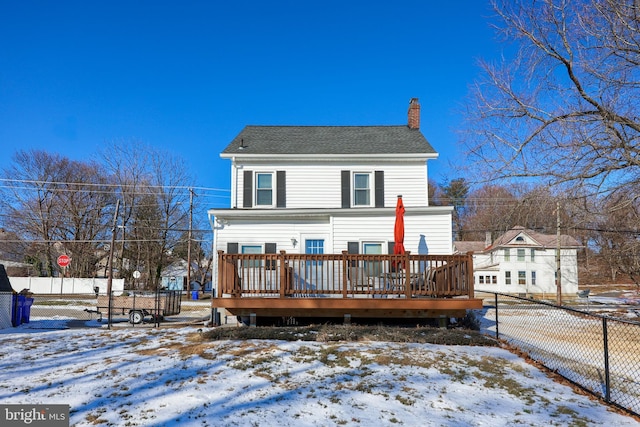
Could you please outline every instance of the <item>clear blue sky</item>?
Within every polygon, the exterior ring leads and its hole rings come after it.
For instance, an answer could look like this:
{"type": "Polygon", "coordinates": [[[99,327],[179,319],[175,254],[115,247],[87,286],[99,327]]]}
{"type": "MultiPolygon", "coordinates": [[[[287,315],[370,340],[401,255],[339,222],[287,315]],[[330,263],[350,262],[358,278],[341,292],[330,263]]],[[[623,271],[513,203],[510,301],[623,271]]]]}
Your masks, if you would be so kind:
{"type": "MultiPolygon", "coordinates": [[[[134,139],[177,153],[193,170],[199,186],[229,189],[230,162],[219,159],[219,153],[245,125],[404,125],[410,97],[419,97],[422,107],[421,130],[441,156],[430,164],[430,177],[441,183],[448,177],[448,163],[458,161],[456,128],[461,120],[456,111],[479,70],[475,61],[480,57],[493,58],[501,53],[488,20],[491,15],[487,0],[445,1],[299,1],[69,1],[2,1],[0,10],[0,168],[6,167],[16,149],[44,149],[76,159],[90,158],[105,141],[134,139]]],[[[211,198],[208,207],[227,207],[229,201],[211,198]]]]}

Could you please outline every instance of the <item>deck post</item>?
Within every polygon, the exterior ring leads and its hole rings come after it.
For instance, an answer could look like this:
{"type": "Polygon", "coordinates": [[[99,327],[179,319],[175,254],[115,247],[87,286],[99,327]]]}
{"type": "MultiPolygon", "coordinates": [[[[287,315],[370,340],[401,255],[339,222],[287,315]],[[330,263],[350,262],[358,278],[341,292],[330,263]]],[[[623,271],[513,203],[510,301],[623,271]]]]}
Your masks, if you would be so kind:
{"type": "Polygon", "coordinates": [[[286,294],[286,288],[289,277],[288,265],[285,259],[285,255],[287,251],[281,250],[279,255],[280,277],[280,298],[285,298],[286,294]]]}
{"type": "Polygon", "coordinates": [[[405,297],[409,300],[412,296],[411,281],[411,264],[409,261],[410,255],[410,251],[406,251],[404,254],[404,259],[402,262],[405,269],[404,285],[405,289],[405,297]]]}
{"type": "Polygon", "coordinates": [[[342,294],[343,298],[347,298],[348,294],[348,264],[347,257],[348,251],[344,250],[343,249],[342,254],[342,294]]]}
{"type": "Polygon", "coordinates": [[[344,325],[351,325],[351,314],[344,314],[344,325]]]}
{"type": "Polygon", "coordinates": [[[447,328],[447,317],[442,315],[438,318],[438,324],[439,328],[447,328]]]}
{"type": "Polygon", "coordinates": [[[256,319],[257,318],[256,313],[250,313],[250,322],[249,326],[252,327],[256,327],[257,324],[256,319]]]}
{"type": "Polygon", "coordinates": [[[473,252],[467,252],[466,269],[465,268],[466,276],[466,280],[468,288],[468,298],[475,298],[475,291],[474,287],[475,283],[474,277],[473,258],[473,252]]]}

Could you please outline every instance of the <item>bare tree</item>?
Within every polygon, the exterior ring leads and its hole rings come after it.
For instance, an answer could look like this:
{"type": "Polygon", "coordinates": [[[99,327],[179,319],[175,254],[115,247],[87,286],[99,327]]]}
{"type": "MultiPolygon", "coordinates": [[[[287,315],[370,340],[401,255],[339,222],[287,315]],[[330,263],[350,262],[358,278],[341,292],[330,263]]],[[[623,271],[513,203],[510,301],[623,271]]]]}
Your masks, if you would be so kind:
{"type": "Polygon", "coordinates": [[[63,219],[55,230],[54,235],[63,243],[64,251],[72,257],[72,262],[67,269],[73,277],[94,277],[97,273],[95,268],[99,258],[98,251],[101,241],[106,241],[109,228],[109,220],[114,204],[113,192],[101,167],[93,162],[79,162],[71,161],[60,177],[63,181],[57,184],[57,196],[53,211],[56,216],[63,219]]]}
{"type": "Polygon", "coordinates": [[[464,141],[471,157],[485,174],[484,179],[509,178],[544,178],[546,184],[611,192],[625,187],[640,179],[640,5],[636,0],[492,0],[500,23],[496,28],[505,41],[514,43],[515,53],[502,63],[481,62],[484,77],[475,84],[467,110],[467,123],[464,141]]]}
{"type": "Polygon", "coordinates": [[[441,202],[445,205],[450,205],[454,207],[454,210],[452,216],[452,223],[454,240],[463,240],[464,236],[462,234],[463,231],[461,218],[464,216],[466,207],[466,200],[470,186],[464,178],[457,178],[451,180],[442,187],[442,193],[441,202]]]}
{"type": "Polygon", "coordinates": [[[108,209],[110,197],[104,186],[105,179],[99,167],[92,163],[75,162],[61,156],[38,150],[17,151],[14,156],[12,166],[3,172],[14,184],[5,189],[6,211],[5,226],[26,242],[31,242],[23,257],[34,266],[39,274],[52,276],[57,267],[55,260],[59,254],[65,253],[71,256],[73,260],[69,268],[71,274],[82,276],[93,276],[95,271],[96,240],[104,236],[106,228],[102,215],[104,209],[108,209]]]}
{"type": "Polygon", "coordinates": [[[101,156],[116,184],[118,197],[124,201],[120,223],[121,234],[120,275],[130,280],[134,269],[142,272],[141,282],[146,284],[147,288],[154,289],[159,285],[161,270],[169,264],[172,251],[179,240],[180,234],[188,228],[189,196],[188,188],[193,184],[182,159],[169,153],[149,146],[139,141],[116,141],[107,145],[101,156]]]}
{"type": "Polygon", "coordinates": [[[604,213],[600,225],[605,230],[599,234],[600,255],[606,260],[611,272],[611,279],[615,281],[618,274],[622,274],[630,278],[636,285],[640,285],[640,201],[636,198],[631,198],[621,192],[607,198],[604,202],[604,213]]]}

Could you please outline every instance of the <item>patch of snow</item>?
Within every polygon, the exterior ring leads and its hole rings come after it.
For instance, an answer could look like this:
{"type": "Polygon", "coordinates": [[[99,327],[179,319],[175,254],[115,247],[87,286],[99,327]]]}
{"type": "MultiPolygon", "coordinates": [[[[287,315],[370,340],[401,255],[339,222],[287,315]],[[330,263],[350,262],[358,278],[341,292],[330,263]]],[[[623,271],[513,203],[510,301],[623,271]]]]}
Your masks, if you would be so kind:
{"type": "Polygon", "coordinates": [[[198,332],[192,328],[163,328],[73,329],[38,331],[29,324],[0,334],[0,402],[4,404],[70,404],[72,426],[111,425],[178,426],[245,426],[249,425],[308,426],[344,425],[465,426],[552,425],[637,426],[635,419],[614,412],[598,402],[550,379],[543,373],[508,351],[501,348],[381,342],[328,343],[255,340],[243,341],[198,341],[198,332]]]}

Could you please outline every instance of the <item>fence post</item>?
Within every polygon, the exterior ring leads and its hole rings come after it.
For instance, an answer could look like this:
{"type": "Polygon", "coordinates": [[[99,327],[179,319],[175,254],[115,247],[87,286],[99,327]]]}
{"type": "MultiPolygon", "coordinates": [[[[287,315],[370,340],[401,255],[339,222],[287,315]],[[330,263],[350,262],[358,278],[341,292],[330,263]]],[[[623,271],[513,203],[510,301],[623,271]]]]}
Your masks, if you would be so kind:
{"type": "Polygon", "coordinates": [[[602,320],[603,320],[603,332],[604,354],[604,359],[605,381],[605,395],[604,397],[605,401],[610,402],[610,374],[609,365],[608,342],[608,334],[607,329],[608,331],[607,319],[605,315],[602,320]]]}
{"type": "Polygon", "coordinates": [[[499,339],[499,329],[498,310],[498,294],[496,293],[494,293],[495,303],[495,313],[496,333],[496,339],[499,339]]]}
{"type": "Polygon", "coordinates": [[[464,278],[468,287],[468,298],[475,298],[475,292],[474,283],[475,285],[474,277],[473,254],[472,250],[466,253],[465,267],[466,265],[465,273],[466,273],[464,278]]]}

